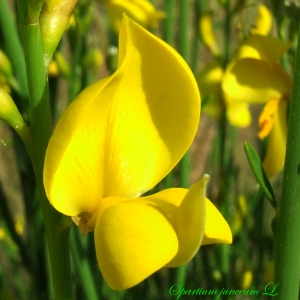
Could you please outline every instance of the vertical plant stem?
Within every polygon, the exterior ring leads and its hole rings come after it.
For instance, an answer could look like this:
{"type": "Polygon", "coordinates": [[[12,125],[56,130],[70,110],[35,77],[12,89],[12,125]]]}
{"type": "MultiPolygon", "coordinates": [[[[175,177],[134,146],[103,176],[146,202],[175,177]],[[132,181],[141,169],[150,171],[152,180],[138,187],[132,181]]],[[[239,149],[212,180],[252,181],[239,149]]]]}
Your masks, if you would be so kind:
{"type": "Polygon", "coordinates": [[[52,130],[52,125],[49,98],[47,75],[44,64],[42,43],[39,23],[31,24],[27,20],[28,13],[27,9],[28,5],[27,1],[22,0],[18,0],[19,19],[22,30],[25,54],[28,82],[30,109],[31,132],[32,136],[30,143],[26,145],[28,149],[33,166],[40,198],[40,203],[43,214],[52,275],[54,291],[54,299],[62,299],[67,300],[72,298],[71,276],[69,242],[68,241],[71,221],[56,211],[50,204],[46,196],[43,185],[43,173],[44,159],[47,146],[52,130]]]}
{"type": "MultiPolygon", "coordinates": [[[[221,211],[224,217],[228,220],[228,215],[230,203],[232,198],[229,192],[233,186],[232,167],[232,158],[229,153],[232,153],[228,147],[226,147],[226,143],[227,139],[230,139],[230,143],[233,143],[232,139],[233,135],[227,135],[232,132],[228,130],[227,123],[227,111],[226,106],[227,105],[223,104],[221,117],[219,121],[219,136],[220,150],[219,154],[220,172],[219,197],[219,203],[221,203],[221,211]]],[[[231,28],[231,22],[230,1],[225,1],[224,4],[225,13],[224,26],[224,39],[223,62],[223,69],[226,68],[229,60],[230,52],[231,28]]],[[[219,248],[220,269],[222,273],[222,282],[224,286],[229,286],[230,277],[228,276],[229,266],[229,245],[225,244],[221,244],[219,248]]]]}
{"type": "MultiPolygon", "coordinates": [[[[164,39],[169,45],[174,46],[175,28],[175,8],[176,0],[165,0],[165,5],[166,17],[164,21],[164,30],[163,35],[164,33],[164,39]]],[[[165,188],[169,188],[173,187],[174,181],[174,171],[172,171],[165,177],[164,182],[165,188]]]]}
{"type": "Polygon", "coordinates": [[[20,255],[23,261],[25,267],[31,274],[32,270],[32,265],[30,261],[30,259],[26,250],[26,247],[23,241],[17,232],[15,228],[14,222],[9,210],[7,203],[7,200],[3,192],[1,186],[0,189],[0,206],[1,216],[5,221],[11,237],[15,244],[18,246],[20,255]]]}
{"type": "Polygon", "coordinates": [[[225,1],[224,7],[225,11],[224,33],[225,38],[224,41],[224,54],[223,65],[224,69],[226,67],[229,60],[230,54],[231,35],[231,16],[230,5],[230,1],[228,0],[229,1],[225,1]]]}
{"type": "Polygon", "coordinates": [[[175,0],[166,0],[165,3],[165,9],[167,16],[164,22],[164,39],[169,45],[173,46],[174,44],[174,37],[175,33],[174,29],[175,21],[175,0]]]}
{"type": "MultiPolygon", "coordinates": [[[[179,52],[188,64],[189,60],[189,20],[190,10],[189,8],[190,4],[190,0],[179,0],[179,52]]],[[[183,187],[188,188],[190,184],[190,154],[188,151],[181,160],[179,165],[180,173],[180,185],[183,187]]],[[[184,283],[187,275],[187,269],[188,265],[186,264],[176,269],[175,279],[175,283],[184,283]]]]}
{"type": "Polygon", "coordinates": [[[84,247],[80,243],[79,237],[77,233],[75,228],[72,228],[70,236],[70,241],[72,246],[71,248],[72,256],[78,278],[81,283],[82,288],[85,295],[85,299],[94,300],[98,300],[100,299],[98,295],[93,276],[87,257],[87,253],[81,253],[87,251],[82,249],[84,247]]]}
{"type": "Polygon", "coordinates": [[[190,8],[190,1],[186,0],[179,0],[179,52],[184,59],[185,59],[187,63],[189,63],[190,49],[189,28],[190,8]]]}
{"type": "Polygon", "coordinates": [[[294,79],[289,115],[287,144],[285,164],[283,177],[283,181],[281,201],[277,213],[277,230],[275,234],[276,255],[275,256],[275,283],[279,283],[279,290],[277,299],[282,300],[286,299],[293,300],[298,299],[299,290],[300,268],[300,235],[299,235],[300,221],[300,134],[299,130],[300,126],[300,33],[298,39],[295,64],[294,79]]]}
{"type": "Polygon", "coordinates": [[[200,40],[199,31],[199,20],[203,12],[205,7],[205,3],[204,2],[200,0],[196,0],[194,4],[194,9],[193,28],[193,32],[194,36],[193,37],[193,41],[191,63],[191,68],[194,74],[198,71],[199,52],[201,44],[200,40]]]}
{"type": "MultiPolygon", "coordinates": [[[[189,60],[189,29],[190,1],[186,0],[179,0],[179,52],[188,64],[189,60]]],[[[182,159],[180,163],[180,180],[181,186],[187,188],[190,184],[190,154],[191,153],[187,152],[182,159]]]]}

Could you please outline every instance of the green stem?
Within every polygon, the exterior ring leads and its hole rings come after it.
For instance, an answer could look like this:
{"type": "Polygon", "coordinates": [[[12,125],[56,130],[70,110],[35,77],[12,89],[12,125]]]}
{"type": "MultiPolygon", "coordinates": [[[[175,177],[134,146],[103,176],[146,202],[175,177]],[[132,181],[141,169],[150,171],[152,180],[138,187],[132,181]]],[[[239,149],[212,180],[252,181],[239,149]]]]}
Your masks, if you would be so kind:
{"type": "MultiPolygon", "coordinates": [[[[278,8],[280,11],[281,9],[281,14],[276,14],[277,30],[277,34],[280,40],[287,40],[286,31],[286,30],[288,19],[284,18],[284,14],[283,16],[282,13],[284,10],[284,5],[281,5],[283,6],[278,8]]],[[[292,71],[291,70],[291,66],[289,62],[289,60],[288,53],[285,53],[280,60],[280,62],[284,69],[288,72],[292,71]]],[[[280,1],[279,1],[277,2],[282,2],[280,1]]]]}
{"type": "Polygon", "coordinates": [[[191,64],[191,69],[195,75],[198,70],[198,62],[200,57],[199,56],[199,52],[201,44],[200,40],[199,31],[199,20],[203,10],[204,10],[204,6],[201,0],[196,0],[194,4],[194,8],[195,14],[193,22],[193,33],[194,31],[193,42],[191,64]]]}
{"type": "Polygon", "coordinates": [[[175,0],[166,0],[165,3],[165,9],[167,16],[165,20],[164,21],[164,40],[169,44],[173,46],[174,44],[174,37],[175,29],[174,31],[175,17],[175,0]]]}
{"type": "Polygon", "coordinates": [[[230,55],[231,35],[231,17],[230,4],[230,0],[226,1],[224,6],[225,10],[225,14],[224,31],[225,40],[224,43],[224,56],[223,65],[224,69],[225,69],[228,63],[230,55]]]}
{"type": "Polygon", "coordinates": [[[4,48],[6,51],[6,53],[10,59],[21,89],[20,92],[23,97],[27,97],[28,95],[27,77],[26,72],[24,54],[15,23],[11,12],[7,0],[0,0],[0,22],[4,39],[4,48]]]}
{"type": "Polygon", "coordinates": [[[21,238],[17,232],[15,228],[14,222],[10,212],[7,204],[7,200],[0,186],[0,209],[2,217],[5,221],[8,229],[10,233],[12,239],[19,249],[19,252],[25,267],[29,272],[30,273],[32,273],[32,265],[30,259],[28,255],[26,246],[21,238]]]}
{"type": "MultiPolygon", "coordinates": [[[[190,0],[179,0],[179,52],[188,64],[189,58],[189,10],[190,0]]],[[[190,185],[190,161],[191,159],[188,151],[181,160],[179,165],[180,175],[179,173],[180,179],[180,183],[181,187],[188,188],[190,185]]],[[[187,264],[176,269],[175,282],[185,282],[187,274],[187,264]]]]}
{"type": "MultiPolygon", "coordinates": [[[[186,0],[179,0],[179,52],[186,62],[190,61],[189,60],[189,14],[190,16],[189,9],[190,1],[186,0]]],[[[181,186],[187,188],[190,184],[190,154],[188,151],[184,156],[180,162],[180,180],[181,186]]]]}
{"type": "Polygon", "coordinates": [[[299,233],[300,223],[300,143],[299,135],[300,121],[300,32],[299,34],[296,55],[294,77],[294,82],[290,106],[287,143],[285,164],[283,177],[282,196],[280,205],[277,214],[277,229],[275,235],[276,254],[275,257],[275,283],[279,283],[278,300],[288,299],[293,300],[298,299],[299,290],[300,268],[300,254],[299,250],[300,244],[300,237],[299,233]]]}
{"type": "Polygon", "coordinates": [[[188,0],[179,0],[179,52],[188,64],[189,63],[190,49],[189,32],[189,28],[190,8],[190,1],[188,0]]]}
{"type": "Polygon", "coordinates": [[[78,278],[81,283],[81,286],[85,295],[85,299],[94,300],[100,299],[98,295],[93,276],[86,253],[88,249],[82,249],[83,247],[82,243],[80,243],[79,237],[76,231],[76,227],[71,230],[70,240],[71,244],[71,249],[73,260],[78,278]]]}
{"type": "Polygon", "coordinates": [[[41,207],[43,214],[51,268],[54,293],[54,299],[72,299],[71,273],[69,243],[70,220],[59,213],[51,206],[46,196],[43,184],[43,173],[44,159],[49,139],[51,135],[52,127],[47,76],[44,64],[42,43],[39,24],[29,24],[27,18],[28,14],[27,9],[28,5],[27,1],[21,0],[17,0],[20,20],[19,20],[22,30],[28,79],[30,107],[30,118],[32,138],[30,142],[26,145],[28,149],[33,166],[40,198],[41,207]]]}

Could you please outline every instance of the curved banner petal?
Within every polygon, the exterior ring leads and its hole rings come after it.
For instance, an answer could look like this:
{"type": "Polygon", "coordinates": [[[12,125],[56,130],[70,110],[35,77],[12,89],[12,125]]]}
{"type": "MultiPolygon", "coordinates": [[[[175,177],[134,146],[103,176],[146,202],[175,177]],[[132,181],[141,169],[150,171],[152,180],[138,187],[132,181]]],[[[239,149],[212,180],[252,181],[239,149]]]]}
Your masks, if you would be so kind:
{"type": "Polygon", "coordinates": [[[168,219],[154,202],[138,200],[128,201],[114,205],[104,210],[98,219],[96,224],[95,235],[95,241],[97,258],[100,269],[107,283],[112,289],[121,290],[129,288],[137,284],[156,271],[164,266],[176,255],[178,248],[178,242],[176,234],[168,219]]]}
{"type": "Polygon", "coordinates": [[[178,162],[191,144],[198,126],[200,110],[200,97],[194,77],[184,60],[169,46],[126,17],[125,16],[120,35],[120,54],[118,70],[113,75],[96,83],[82,92],[67,109],[58,124],[50,141],[45,159],[44,182],[48,198],[56,209],[65,214],[75,216],[83,212],[92,213],[97,207],[102,198],[110,196],[135,197],[150,189],[162,179],[178,162]]]}
{"type": "Polygon", "coordinates": [[[284,95],[290,94],[292,81],[289,75],[278,65],[271,65],[264,61],[255,59],[247,58],[230,65],[230,66],[226,71],[222,83],[222,87],[226,100],[233,102],[261,103],[265,103],[271,99],[279,99],[284,95]]]}
{"type": "Polygon", "coordinates": [[[275,38],[266,36],[258,35],[250,35],[245,41],[238,50],[236,54],[234,55],[233,62],[246,58],[250,58],[267,62],[267,63],[272,64],[278,63],[278,61],[285,52],[291,48],[292,44],[288,42],[275,38]]]}

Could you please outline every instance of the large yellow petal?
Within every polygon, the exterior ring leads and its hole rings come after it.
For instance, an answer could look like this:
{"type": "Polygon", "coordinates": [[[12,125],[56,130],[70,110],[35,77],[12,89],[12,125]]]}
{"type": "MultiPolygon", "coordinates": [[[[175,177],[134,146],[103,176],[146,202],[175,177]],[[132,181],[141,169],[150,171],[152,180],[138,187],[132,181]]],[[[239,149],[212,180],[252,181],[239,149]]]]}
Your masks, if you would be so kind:
{"type": "Polygon", "coordinates": [[[46,192],[53,206],[64,214],[75,216],[83,212],[91,213],[96,210],[101,198],[110,196],[131,197],[137,196],[150,189],[164,177],[177,163],[189,147],[195,135],[198,126],[200,110],[200,99],[198,89],[192,73],[182,58],[169,46],[130,20],[126,16],[120,34],[120,56],[118,70],[112,76],[100,81],[83,91],[66,110],[58,124],[48,146],[45,161],[44,180],[46,192]]]}
{"type": "Polygon", "coordinates": [[[208,180],[208,175],[204,175],[204,177],[190,188],[180,204],[180,205],[170,217],[173,226],[177,234],[179,245],[178,253],[167,266],[170,267],[174,267],[182,265],[192,259],[198,250],[201,244],[206,224],[206,200],[205,202],[206,187],[208,180]]]}
{"type": "Polygon", "coordinates": [[[280,100],[278,109],[274,115],[274,124],[269,136],[266,155],[263,161],[263,166],[268,177],[271,177],[275,175],[280,172],[283,167],[284,163],[286,150],[287,128],[287,101],[283,100],[280,100]]]}
{"type": "Polygon", "coordinates": [[[206,199],[206,214],[205,233],[202,241],[202,245],[210,244],[215,243],[224,243],[231,244],[232,242],[232,233],[230,228],[228,224],[224,218],[218,210],[214,205],[209,199],[206,199]]]}
{"type": "Polygon", "coordinates": [[[262,103],[266,103],[269,99],[279,98],[290,93],[292,84],[291,77],[277,64],[273,65],[261,60],[246,58],[231,64],[226,71],[222,83],[222,88],[225,95],[225,100],[233,102],[262,103]]]}
{"type": "Polygon", "coordinates": [[[178,252],[174,258],[165,266],[170,267],[179,266],[189,261],[194,256],[201,245],[216,243],[232,243],[232,237],[231,231],[226,221],[217,209],[209,200],[205,198],[205,191],[208,178],[207,175],[188,190],[179,188],[168,189],[144,198],[157,204],[168,217],[175,230],[178,238],[179,246],[178,252]]]}
{"type": "Polygon", "coordinates": [[[109,110],[110,101],[100,101],[96,98],[99,94],[113,97],[114,92],[113,88],[108,90],[108,83],[112,80],[112,76],[108,78],[98,82],[82,92],[70,106],[66,110],[57,125],[48,145],[45,159],[44,174],[44,185],[48,198],[53,206],[59,211],[67,215],[75,216],[83,212],[92,212],[97,206],[103,195],[103,163],[105,151],[105,135],[103,134],[107,129],[107,121],[109,110]],[[103,117],[95,116],[96,112],[103,117]],[[92,118],[96,118],[92,123],[92,118]],[[90,111],[94,111],[92,115],[90,111]]]}
{"type": "Polygon", "coordinates": [[[170,263],[168,263],[167,267],[172,267],[179,266],[189,261],[196,253],[201,244],[202,238],[204,233],[205,219],[205,197],[206,187],[208,179],[208,175],[205,175],[202,180],[193,185],[189,190],[178,188],[167,189],[153,195],[144,198],[157,204],[168,217],[177,235],[179,246],[178,252],[177,254],[170,263]]]}
{"type": "Polygon", "coordinates": [[[121,290],[129,288],[137,284],[165,265],[176,255],[178,248],[178,241],[174,230],[168,219],[155,203],[138,199],[129,201],[109,207],[100,216],[96,224],[95,235],[95,240],[97,259],[104,278],[108,284],[112,289],[121,290]]]}

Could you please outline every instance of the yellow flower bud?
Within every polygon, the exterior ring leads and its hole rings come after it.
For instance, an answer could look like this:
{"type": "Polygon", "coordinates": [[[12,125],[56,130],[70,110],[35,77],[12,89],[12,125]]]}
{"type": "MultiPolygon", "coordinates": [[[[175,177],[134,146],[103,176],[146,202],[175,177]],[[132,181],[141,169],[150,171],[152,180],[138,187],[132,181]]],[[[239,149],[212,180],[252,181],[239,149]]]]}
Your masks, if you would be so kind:
{"type": "Polygon", "coordinates": [[[28,139],[29,133],[28,128],[22,117],[19,112],[14,102],[10,96],[4,89],[0,87],[0,119],[4,120],[7,123],[16,130],[16,132],[20,135],[22,139],[28,139]]]}
{"type": "Polygon", "coordinates": [[[68,78],[70,75],[71,74],[70,65],[69,63],[63,55],[62,53],[57,51],[54,56],[55,58],[55,62],[56,62],[59,73],[63,75],[64,77],[68,78]]]}
{"type": "Polygon", "coordinates": [[[51,77],[57,77],[59,75],[59,71],[57,63],[55,60],[52,60],[49,66],[48,71],[48,76],[51,77]]]}
{"type": "Polygon", "coordinates": [[[104,58],[102,53],[100,50],[96,49],[93,49],[85,55],[82,62],[84,68],[88,69],[89,68],[96,68],[100,67],[103,63],[104,62],[104,58]]]}
{"type": "Polygon", "coordinates": [[[200,35],[202,38],[205,45],[209,48],[213,55],[217,55],[219,52],[218,46],[216,40],[215,35],[213,30],[212,15],[211,13],[207,13],[203,15],[202,15],[199,21],[199,25],[200,35]]]}
{"type": "Polygon", "coordinates": [[[44,56],[44,62],[46,67],[48,67],[51,61],[52,56],[63,34],[69,23],[70,17],[73,10],[78,0],[49,0],[44,3],[42,11],[40,18],[41,30],[43,44],[44,56]]]}
{"type": "Polygon", "coordinates": [[[10,62],[8,58],[4,52],[0,49],[0,72],[7,78],[11,77],[13,74],[12,67],[10,62]]]}

